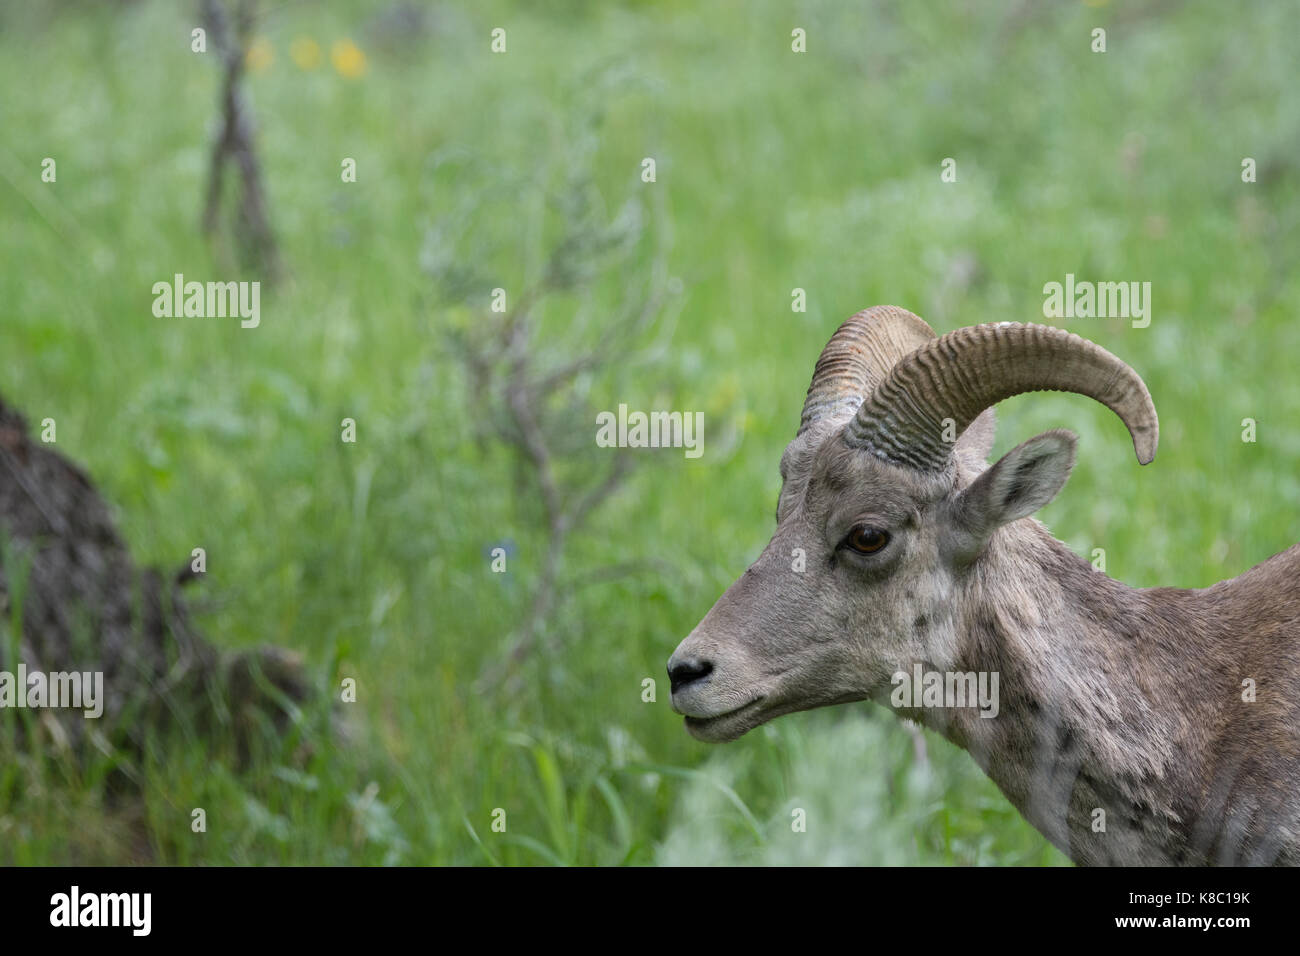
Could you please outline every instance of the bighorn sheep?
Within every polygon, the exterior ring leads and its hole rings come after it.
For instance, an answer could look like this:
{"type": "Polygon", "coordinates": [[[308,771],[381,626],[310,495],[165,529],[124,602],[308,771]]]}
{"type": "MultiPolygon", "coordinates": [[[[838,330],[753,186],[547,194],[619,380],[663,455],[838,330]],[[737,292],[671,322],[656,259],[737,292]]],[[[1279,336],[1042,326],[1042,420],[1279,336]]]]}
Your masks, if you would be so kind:
{"type": "Polygon", "coordinates": [[[1059,848],[1080,864],[1300,864],[1300,545],[1234,578],[1202,590],[1128,588],[1070,551],[1030,515],[1055,498],[1074,463],[1076,437],[1061,429],[1034,436],[989,467],[994,403],[1036,389],[1077,392],[1107,405],[1125,422],[1142,465],[1154,459],[1158,420],[1147,387],[1134,371],[1105,349],[1058,328],[1001,322],[959,329],[941,337],[912,313],[887,305],[856,314],[837,330],[816,364],[797,435],[782,456],[776,533],[754,564],[727,590],[668,661],[673,707],[701,741],[728,741],[781,714],[852,701],[891,702],[900,674],[999,675],[997,716],[949,696],[908,700],[896,709],[966,749],[1024,816],[1059,848]]]}

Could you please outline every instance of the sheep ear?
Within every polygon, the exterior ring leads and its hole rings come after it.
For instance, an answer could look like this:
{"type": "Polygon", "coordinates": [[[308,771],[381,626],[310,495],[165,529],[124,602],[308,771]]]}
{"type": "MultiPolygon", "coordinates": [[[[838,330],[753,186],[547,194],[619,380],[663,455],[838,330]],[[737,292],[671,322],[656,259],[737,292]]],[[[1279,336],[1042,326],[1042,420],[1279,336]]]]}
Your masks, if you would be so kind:
{"type": "Polygon", "coordinates": [[[958,551],[978,553],[995,530],[1002,525],[1034,513],[1053,499],[1064,485],[1075,462],[1076,436],[1067,430],[1053,430],[1032,438],[1010,451],[960,493],[954,507],[954,523],[958,538],[958,551]]]}

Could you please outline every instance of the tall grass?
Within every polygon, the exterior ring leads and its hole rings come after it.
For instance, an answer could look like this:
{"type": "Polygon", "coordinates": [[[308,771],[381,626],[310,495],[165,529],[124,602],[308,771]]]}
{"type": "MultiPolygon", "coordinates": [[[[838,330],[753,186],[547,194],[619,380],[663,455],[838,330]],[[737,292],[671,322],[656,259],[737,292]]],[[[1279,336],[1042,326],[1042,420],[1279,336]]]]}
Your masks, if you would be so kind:
{"type": "MultiPolygon", "coordinates": [[[[167,277],[232,278],[197,233],[217,69],[189,49],[189,9],[162,2],[5,8],[0,36],[0,311],[0,390],[34,419],[56,418],[59,450],[89,468],[141,562],[171,566],[202,545],[210,555],[200,622],[210,639],[234,648],[274,642],[303,651],[329,700],[348,676],[358,683],[351,739],[268,750],[242,773],[218,746],[161,732],[141,764],[141,799],[114,800],[98,757],[85,767],[48,752],[0,753],[0,858],[7,862],[613,864],[754,862],[1061,863],[965,756],[931,735],[923,767],[904,728],[863,705],[789,717],[718,751],[689,740],[669,710],[662,665],[672,649],[769,538],[778,471],[817,352],[841,319],[870,303],[905,305],[941,330],[985,320],[1042,318],[1043,283],[1077,277],[1153,282],[1152,326],[1088,319],[1064,324],[1121,355],[1146,377],[1162,419],[1158,462],[1139,472],[1117,420],[1084,399],[1041,395],[1003,403],[997,454],[1037,431],[1066,424],[1081,434],[1081,462],[1043,518],[1076,551],[1105,550],[1109,573],[1133,585],[1207,586],[1292,544],[1299,501],[1300,390],[1291,365],[1298,344],[1296,112],[1289,108],[1296,51],[1293,3],[1229,7],[1204,0],[1178,5],[804,4],[560,6],[496,3],[436,6],[428,30],[387,30],[372,4],[281,5],[263,27],[275,59],[251,79],[272,215],[292,277],[263,300],[260,329],[212,319],[154,319],[150,286],[167,277]],[[609,202],[635,188],[665,191],[684,306],[673,341],[674,385],[634,372],[593,378],[592,395],[606,404],[706,411],[705,457],[658,452],[573,547],[575,573],[642,558],[668,569],[586,586],[561,608],[553,641],[530,660],[522,693],[476,693],[474,680],[507,646],[526,608],[542,538],[503,449],[473,440],[463,373],[446,344],[458,317],[440,308],[420,260],[429,233],[458,197],[439,187],[430,158],[460,147],[522,182],[569,147],[570,119],[611,63],[639,78],[610,97],[592,161],[609,202]],[[329,65],[330,44],[348,36],[368,55],[365,75],[347,80],[329,65]],[[297,37],[313,37],[326,51],[317,69],[299,69],[287,51],[297,37]],[[488,549],[509,538],[516,550],[504,575],[490,572],[488,549]],[[1109,27],[1109,52],[1088,51],[1092,26],[1109,27]],[[508,29],[508,54],[487,52],[492,27],[508,29]],[[1244,156],[1260,161],[1260,182],[1240,182],[1244,156]],[[808,30],[808,54],[790,53],[792,27],[808,30]],[[358,421],[358,444],[339,443],[342,418],[358,421]],[[57,159],[58,183],[40,182],[41,158],[57,159]],[[358,160],[358,183],[340,182],[342,158],[358,160]],[[957,183],[939,182],[943,158],[957,159],[957,183]],[[1259,421],[1258,443],[1239,440],[1245,417],[1259,421]],[[645,156],[657,159],[657,183],[638,180],[645,156]],[[807,290],[808,312],[790,311],[794,287],[807,290]],[[656,702],[642,702],[644,678],[659,680],[656,702]],[[793,810],[806,810],[807,832],[792,831],[793,810]]],[[[506,245],[536,210],[507,192],[481,227],[506,245]]],[[[498,256],[501,286],[519,283],[525,264],[498,256]]]]}

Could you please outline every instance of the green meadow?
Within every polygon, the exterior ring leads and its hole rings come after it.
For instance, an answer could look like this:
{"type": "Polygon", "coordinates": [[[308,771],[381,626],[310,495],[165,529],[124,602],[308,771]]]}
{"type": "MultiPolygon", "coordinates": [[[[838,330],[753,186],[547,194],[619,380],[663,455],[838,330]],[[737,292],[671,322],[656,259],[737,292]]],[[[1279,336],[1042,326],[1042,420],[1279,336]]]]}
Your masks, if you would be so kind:
{"type": "Polygon", "coordinates": [[[0,390],[34,425],[54,419],[58,450],[93,475],[137,561],[171,570],[203,546],[209,570],[186,594],[205,636],[225,648],[275,644],[299,652],[321,696],[286,740],[269,736],[244,768],[221,742],[162,727],[140,758],[98,749],[86,757],[0,738],[0,863],[347,864],[784,864],[1067,865],[962,751],[865,703],[785,717],[721,748],[693,741],[669,708],[666,658],[771,537],[782,448],[793,437],[814,361],[838,323],[869,304],[899,304],[942,331],[986,321],[1053,321],[1117,353],[1146,379],[1162,421],[1158,457],[1140,469],[1120,421],[1082,396],[1028,395],[1001,404],[995,456],[1049,427],[1080,434],[1079,462],[1062,494],[1038,516],[1069,546],[1130,585],[1202,587],[1245,570],[1300,539],[1300,280],[1300,113],[1295,104],[1297,3],[584,3],[264,3],[246,83],[283,277],[262,287],[258,328],[228,318],[155,317],[155,282],[263,279],[238,256],[226,215],[212,240],[199,229],[221,76],[214,56],[191,51],[196,3],[55,1],[0,5],[0,390]],[[478,394],[462,346],[492,324],[491,289],[515,302],[573,235],[619,248],[535,305],[535,347],[550,364],[600,339],[608,320],[664,267],[657,318],[547,405],[560,475],[578,489],[607,461],[588,410],[669,409],[704,412],[703,455],[640,449],[626,479],[567,539],[555,604],[508,680],[485,680],[518,646],[547,557],[542,497],[517,448],[496,437],[497,404],[478,394]],[[1077,280],[1150,282],[1149,325],[1120,318],[1043,319],[1044,284],[1077,280]],[[139,789],[121,793],[111,772],[129,763],[139,789]],[[320,732],[331,707],[347,733],[320,732]]]}

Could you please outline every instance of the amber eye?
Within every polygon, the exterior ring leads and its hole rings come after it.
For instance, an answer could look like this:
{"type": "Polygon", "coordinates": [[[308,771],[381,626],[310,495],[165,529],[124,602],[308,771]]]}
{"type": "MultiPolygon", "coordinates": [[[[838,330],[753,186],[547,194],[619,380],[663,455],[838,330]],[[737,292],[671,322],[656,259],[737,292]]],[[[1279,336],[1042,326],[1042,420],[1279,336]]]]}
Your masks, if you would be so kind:
{"type": "Polygon", "coordinates": [[[880,529],[864,525],[855,526],[849,533],[845,543],[854,551],[864,554],[873,554],[879,552],[888,544],[890,537],[888,533],[880,529]]]}

